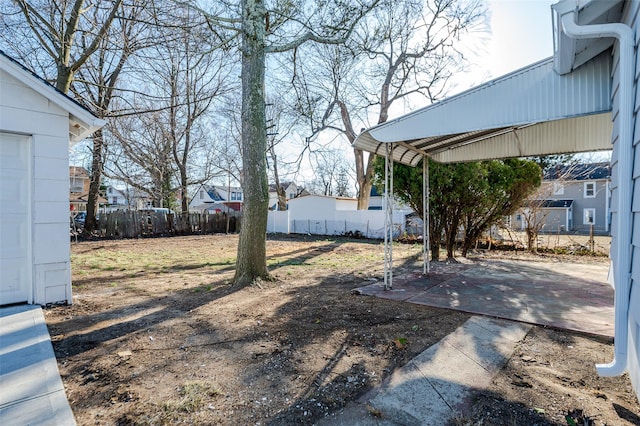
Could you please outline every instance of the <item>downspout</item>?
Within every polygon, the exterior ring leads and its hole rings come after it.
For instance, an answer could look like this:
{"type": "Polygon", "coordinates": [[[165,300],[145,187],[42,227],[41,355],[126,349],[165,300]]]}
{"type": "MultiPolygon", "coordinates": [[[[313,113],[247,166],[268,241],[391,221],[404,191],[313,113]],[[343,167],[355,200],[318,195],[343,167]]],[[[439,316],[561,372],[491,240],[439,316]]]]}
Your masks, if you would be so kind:
{"type": "Polygon", "coordinates": [[[552,6],[561,21],[563,34],[575,39],[584,39],[612,37],[618,40],[620,81],[618,94],[619,98],[619,124],[618,189],[620,193],[617,203],[618,219],[615,225],[617,262],[613,268],[613,276],[615,284],[615,313],[614,358],[610,364],[596,364],[597,372],[603,376],[615,376],[623,374],[627,368],[628,326],[628,316],[631,281],[631,221],[626,219],[631,217],[632,183],[632,173],[633,159],[632,152],[634,93],[633,87],[634,75],[634,39],[633,30],[627,25],[620,23],[599,24],[581,26],[577,24],[577,4],[573,2],[563,2],[552,6]]]}

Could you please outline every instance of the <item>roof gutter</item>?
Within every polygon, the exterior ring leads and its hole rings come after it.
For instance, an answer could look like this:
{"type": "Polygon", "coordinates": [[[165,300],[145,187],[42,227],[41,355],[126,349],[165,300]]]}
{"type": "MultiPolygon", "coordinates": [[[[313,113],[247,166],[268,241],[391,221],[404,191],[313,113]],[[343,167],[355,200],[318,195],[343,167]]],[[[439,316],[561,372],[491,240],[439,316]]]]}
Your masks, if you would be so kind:
{"type": "MultiPolygon", "coordinates": [[[[598,24],[581,26],[577,24],[578,6],[576,0],[561,2],[552,6],[559,19],[558,30],[573,39],[595,39],[608,37],[618,39],[620,80],[618,93],[619,99],[619,123],[618,190],[617,205],[618,219],[615,224],[616,246],[616,261],[613,266],[613,275],[615,286],[615,313],[614,358],[611,363],[595,365],[601,376],[614,376],[623,374],[627,367],[628,351],[628,317],[631,283],[631,221],[626,218],[631,218],[632,182],[632,171],[633,159],[632,152],[634,92],[633,88],[634,74],[634,36],[631,27],[621,23],[598,24]]],[[[561,52],[554,52],[559,56],[561,52]]]]}

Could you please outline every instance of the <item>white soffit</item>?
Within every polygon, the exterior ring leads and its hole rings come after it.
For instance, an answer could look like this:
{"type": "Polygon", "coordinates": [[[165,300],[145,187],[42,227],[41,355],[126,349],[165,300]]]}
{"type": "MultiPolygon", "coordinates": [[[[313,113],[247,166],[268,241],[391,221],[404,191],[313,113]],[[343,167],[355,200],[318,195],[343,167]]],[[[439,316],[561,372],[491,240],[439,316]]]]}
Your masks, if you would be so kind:
{"type": "Polygon", "coordinates": [[[549,58],[388,122],[370,128],[357,137],[353,147],[384,156],[386,143],[393,143],[393,161],[415,166],[427,154],[437,161],[456,162],[546,154],[610,149],[611,121],[611,81],[610,56],[606,51],[568,75],[559,75],[553,69],[553,58],[549,58]]]}
{"type": "Polygon", "coordinates": [[[558,73],[565,74],[570,72],[609,48],[613,45],[613,38],[601,38],[577,39],[567,36],[562,29],[562,24],[557,11],[568,10],[578,10],[576,24],[580,26],[620,22],[624,5],[624,0],[563,0],[552,6],[553,13],[554,47],[555,68],[558,73]]]}

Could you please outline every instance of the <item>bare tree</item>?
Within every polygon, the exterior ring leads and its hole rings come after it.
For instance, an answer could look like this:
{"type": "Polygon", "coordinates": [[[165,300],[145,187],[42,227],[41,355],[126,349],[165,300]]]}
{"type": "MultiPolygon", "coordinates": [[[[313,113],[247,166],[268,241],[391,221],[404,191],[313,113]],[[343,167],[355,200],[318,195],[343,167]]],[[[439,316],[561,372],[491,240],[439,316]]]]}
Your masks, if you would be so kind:
{"type": "Polygon", "coordinates": [[[254,283],[256,279],[268,279],[269,275],[266,263],[266,232],[268,205],[268,182],[266,162],[267,138],[265,107],[265,75],[267,53],[275,54],[295,50],[305,43],[309,42],[339,44],[345,42],[360,18],[370,10],[377,0],[373,0],[371,5],[367,0],[332,0],[324,2],[276,2],[268,11],[263,0],[241,0],[238,8],[234,6],[227,9],[226,13],[211,13],[212,30],[220,28],[239,34],[241,42],[242,125],[243,188],[245,196],[243,221],[241,229],[236,266],[235,285],[242,286],[254,283]]]}
{"type": "MultiPolygon", "coordinates": [[[[274,182],[273,186],[277,194],[277,200],[278,210],[287,210],[287,197],[285,185],[281,179],[283,175],[283,171],[288,171],[290,164],[279,153],[279,148],[287,142],[291,142],[292,130],[296,124],[293,116],[285,113],[285,105],[278,96],[271,96],[267,104],[266,112],[267,134],[267,158],[268,168],[274,182]]],[[[300,162],[298,157],[295,162],[299,166],[300,162]]]]}
{"type": "MultiPolygon", "coordinates": [[[[309,118],[313,138],[323,131],[331,130],[341,132],[351,145],[360,131],[355,123],[377,124],[387,122],[393,105],[420,96],[431,102],[440,98],[448,88],[448,81],[462,66],[463,58],[456,48],[463,32],[472,30],[482,22],[485,12],[479,1],[429,0],[410,0],[399,2],[392,0],[381,0],[378,8],[356,29],[356,35],[348,45],[315,47],[312,53],[317,59],[304,61],[310,67],[298,66],[294,71],[294,84],[298,95],[297,110],[309,118]],[[322,73],[317,72],[317,63],[323,64],[322,73]]],[[[354,154],[358,195],[358,209],[367,209],[374,172],[374,156],[365,157],[364,152],[354,148],[354,154]]]]}
{"type": "Polygon", "coordinates": [[[313,191],[322,195],[333,196],[350,196],[349,188],[351,179],[347,162],[342,151],[335,149],[327,150],[314,150],[310,155],[315,179],[311,185],[313,191]]]}
{"type": "MultiPolygon", "coordinates": [[[[89,105],[100,118],[116,118],[111,109],[112,99],[118,95],[120,78],[130,57],[137,51],[155,42],[151,42],[148,27],[142,16],[149,2],[137,2],[130,5],[122,6],[112,25],[98,44],[96,51],[76,73],[76,83],[72,88],[76,98],[89,105]]],[[[104,133],[102,129],[92,135],[92,157],[90,173],[90,185],[87,200],[87,213],[83,232],[91,232],[96,228],[97,224],[96,218],[100,188],[104,171],[105,143],[104,133]]]]}
{"type": "MultiPolygon", "coordinates": [[[[166,56],[171,62],[167,85],[170,89],[168,114],[169,124],[166,137],[171,141],[173,156],[177,168],[181,192],[186,195],[190,185],[207,181],[213,176],[211,153],[213,154],[205,131],[202,126],[202,119],[217,98],[234,89],[233,85],[228,83],[229,71],[228,66],[230,62],[222,48],[211,51],[200,48],[207,36],[201,32],[203,28],[199,28],[200,32],[183,32],[177,43],[165,45],[166,56]],[[192,168],[194,155],[200,155],[205,161],[199,175],[195,175],[192,168]]],[[[181,208],[183,213],[188,212],[188,199],[183,195],[181,208]]],[[[193,18],[188,13],[184,16],[186,25],[193,18]]]]}
{"type": "Polygon", "coordinates": [[[24,63],[30,64],[35,60],[39,61],[43,75],[53,79],[55,87],[64,93],[69,91],[76,73],[99,48],[102,41],[116,17],[123,0],[11,0],[5,7],[4,13],[15,17],[18,11],[22,16],[4,28],[3,39],[10,40],[13,36],[19,39],[9,41],[24,63]],[[48,58],[42,57],[41,52],[45,53],[48,58]],[[39,52],[34,56],[29,56],[33,52],[39,52]]]}
{"type": "Polygon", "coordinates": [[[123,91],[118,103],[123,111],[128,110],[133,114],[121,118],[110,126],[118,145],[111,150],[117,161],[111,161],[109,175],[154,195],[157,204],[174,207],[183,212],[188,212],[188,196],[189,186],[208,181],[214,174],[214,141],[209,132],[210,119],[215,101],[235,87],[228,80],[230,60],[222,49],[210,47],[208,30],[202,15],[198,11],[179,5],[163,11],[162,20],[156,21],[154,35],[156,42],[145,50],[145,54],[140,56],[128,79],[129,90],[123,91]],[[181,206],[173,206],[174,196],[181,193],[181,206]],[[136,165],[139,173],[129,176],[132,165],[136,165]]]}
{"type": "Polygon", "coordinates": [[[526,237],[526,245],[528,250],[534,254],[537,250],[537,242],[539,233],[540,233],[545,225],[548,214],[548,199],[532,199],[526,201],[523,207],[519,212],[521,216],[522,224],[526,237]]]}
{"type": "Polygon", "coordinates": [[[108,129],[118,143],[110,143],[110,161],[105,164],[105,175],[123,181],[130,187],[148,194],[153,198],[154,206],[173,208],[174,195],[177,188],[175,183],[176,171],[172,156],[172,147],[170,141],[164,137],[164,128],[157,124],[165,118],[158,112],[134,116],[122,117],[116,122],[110,124],[108,129]]]}

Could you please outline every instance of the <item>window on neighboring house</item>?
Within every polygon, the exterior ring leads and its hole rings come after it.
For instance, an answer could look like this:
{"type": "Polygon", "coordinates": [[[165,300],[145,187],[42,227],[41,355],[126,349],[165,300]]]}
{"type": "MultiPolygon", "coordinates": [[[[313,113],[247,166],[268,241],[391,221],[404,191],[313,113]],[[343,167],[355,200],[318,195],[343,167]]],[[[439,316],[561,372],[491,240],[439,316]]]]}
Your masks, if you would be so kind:
{"type": "Polygon", "coordinates": [[[111,187],[108,188],[108,192],[109,194],[113,193],[113,188],[111,187]]]}
{"type": "Polygon", "coordinates": [[[202,188],[199,193],[199,197],[200,199],[204,199],[204,191],[202,188]]]}
{"type": "MultiPolygon", "coordinates": [[[[512,217],[510,216],[505,216],[504,219],[504,225],[507,227],[511,227],[512,225],[512,217]]],[[[516,216],[516,221],[518,220],[516,216]]]]}
{"type": "Polygon", "coordinates": [[[564,193],[564,186],[563,184],[558,182],[554,182],[553,185],[553,194],[556,195],[563,195],[564,193]]]}
{"type": "Polygon", "coordinates": [[[596,195],[596,186],[595,182],[585,182],[584,185],[584,198],[594,198],[596,195]]]}
{"type": "Polygon", "coordinates": [[[231,200],[234,201],[241,201],[242,199],[242,192],[231,192],[231,200]]]}
{"type": "Polygon", "coordinates": [[[591,225],[595,224],[595,212],[596,214],[595,208],[585,208],[583,211],[583,224],[586,225],[591,225]]]}
{"type": "Polygon", "coordinates": [[[83,181],[83,179],[75,178],[71,178],[70,181],[70,192],[73,193],[82,193],[84,188],[83,181]]]}
{"type": "Polygon", "coordinates": [[[289,194],[288,198],[290,199],[295,198],[295,194],[293,193],[289,193],[289,194]]]}
{"type": "Polygon", "coordinates": [[[112,197],[112,204],[118,204],[118,197],[112,197]]]}

